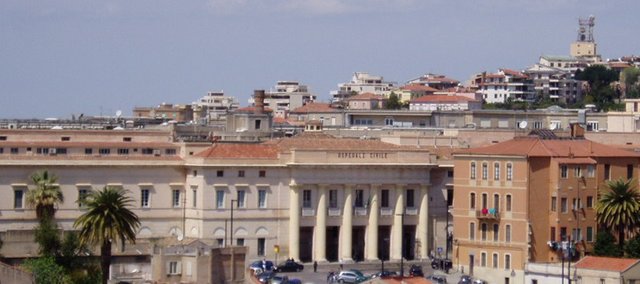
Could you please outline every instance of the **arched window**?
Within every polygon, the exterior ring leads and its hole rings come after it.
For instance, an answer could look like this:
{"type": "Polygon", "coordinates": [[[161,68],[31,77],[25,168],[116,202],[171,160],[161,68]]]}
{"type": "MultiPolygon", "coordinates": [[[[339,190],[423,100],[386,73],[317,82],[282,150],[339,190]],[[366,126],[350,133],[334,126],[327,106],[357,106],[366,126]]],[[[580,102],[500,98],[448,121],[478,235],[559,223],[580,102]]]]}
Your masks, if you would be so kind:
{"type": "Polygon", "coordinates": [[[482,196],[482,209],[488,209],[488,197],[487,193],[483,193],[482,196]]]}
{"type": "Polygon", "coordinates": [[[507,224],[505,227],[505,242],[510,243],[511,241],[511,225],[507,224]]]}
{"type": "Polygon", "coordinates": [[[486,241],[487,239],[487,225],[486,223],[482,223],[481,226],[481,237],[482,241],[486,241]]]}
{"type": "Polygon", "coordinates": [[[475,162],[471,162],[470,167],[470,179],[476,179],[476,164],[475,162]]]}
{"type": "Polygon", "coordinates": [[[494,242],[498,242],[499,240],[499,224],[493,224],[493,240],[494,242]]]}
{"type": "Polygon", "coordinates": [[[469,225],[469,239],[471,240],[475,240],[475,223],[471,222],[469,225]]]}
{"type": "Polygon", "coordinates": [[[486,252],[482,252],[481,255],[481,267],[486,267],[487,263],[487,254],[486,252]]]}
{"type": "Polygon", "coordinates": [[[498,214],[500,210],[500,198],[499,194],[494,194],[493,208],[495,209],[496,214],[498,214]]]}
{"type": "Polygon", "coordinates": [[[513,165],[511,163],[507,163],[506,168],[506,179],[507,181],[511,181],[513,177],[513,165]]]}
{"type": "Polygon", "coordinates": [[[512,210],[512,196],[509,194],[507,194],[506,197],[506,210],[507,212],[511,212],[512,210]]]}
{"type": "Polygon", "coordinates": [[[476,194],[472,192],[471,194],[470,192],[470,209],[475,209],[476,207],[475,202],[476,204],[476,194]]]}
{"type": "Polygon", "coordinates": [[[488,176],[488,166],[486,162],[484,163],[482,163],[482,178],[483,180],[487,180],[488,176]]]}
{"type": "Polygon", "coordinates": [[[500,179],[500,164],[497,162],[495,162],[494,165],[494,180],[496,180],[496,181],[500,179]]]}

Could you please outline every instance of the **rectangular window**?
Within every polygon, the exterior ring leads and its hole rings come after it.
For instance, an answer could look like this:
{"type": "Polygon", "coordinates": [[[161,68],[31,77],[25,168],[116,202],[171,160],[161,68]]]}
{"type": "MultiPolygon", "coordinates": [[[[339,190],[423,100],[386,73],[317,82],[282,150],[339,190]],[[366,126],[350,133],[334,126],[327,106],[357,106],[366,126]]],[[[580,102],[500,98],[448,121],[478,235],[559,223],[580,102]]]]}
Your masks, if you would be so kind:
{"type": "Polygon", "coordinates": [[[595,177],[595,166],[593,165],[588,165],[587,168],[587,175],[590,179],[591,178],[595,177]]]}
{"type": "Polygon", "coordinates": [[[236,240],[237,246],[244,246],[245,241],[244,238],[239,238],[236,240]]]}
{"type": "Polygon", "coordinates": [[[265,252],[266,242],[265,238],[258,238],[257,243],[257,255],[260,256],[265,256],[265,252]]]}
{"type": "Polygon", "coordinates": [[[329,207],[332,208],[337,208],[338,206],[338,191],[336,190],[329,190],[329,207]]]}
{"type": "Polygon", "coordinates": [[[24,208],[24,191],[22,190],[15,190],[14,193],[14,208],[16,209],[20,209],[24,208]]]}
{"type": "Polygon", "coordinates": [[[110,149],[106,148],[100,148],[99,150],[99,154],[102,155],[109,155],[110,153],[110,149]]]}
{"type": "Polygon", "coordinates": [[[448,170],[450,171],[447,171],[447,177],[449,178],[453,178],[454,176],[454,172],[452,170],[448,170]]]}
{"type": "Polygon", "coordinates": [[[83,208],[85,205],[85,201],[88,194],[88,189],[79,189],[78,192],[78,201],[77,199],[78,206],[79,208],[83,208]]]}
{"type": "Polygon", "coordinates": [[[219,239],[216,239],[218,249],[219,248],[225,247],[224,246],[224,239],[222,238],[217,238],[219,239]]]}
{"type": "Polygon", "coordinates": [[[180,190],[174,189],[172,192],[172,206],[175,207],[180,207],[180,190]]]}
{"type": "Polygon", "coordinates": [[[131,142],[132,140],[132,138],[130,137],[123,137],[123,142],[131,142]]]}
{"type": "Polygon", "coordinates": [[[556,239],[556,227],[550,227],[550,241],[555,241],[556,239]]]}
{"type": "Polygon", "coordinates": [[[243,170],[239,170],[238,173],[238,177],[245,177],[245,171],[243,170]]]}
{"type": "Polygon", "coordinates": [[[493,268],[497,269],[498,267],[498,254],[496,253],[494,253],[492,259],[492,264],[493,268]]]}
{"type": "Polygon", "coordinates": [[[216,177],[224,177],[224,171],[222,170],[217,170],[216,173],[216,177]]]}
{"type": "Polygon", "coordinates": [[[508,162],[506,171],[506,177],[507,181],[511,181],[513,177],[513,166],[510,162],[509,164],[508,162]]]}
{"type": "Polygon", "coordinates": [[[475,240],[475,223],[470,223],[469,226],[469,239],[471,240],[475,240]]]}
{"type": "Polygon", "coordinates": [[[610,164],[605,164],[604,167],[604,179],[606,180],[610,180],[611,174],[611,168],[610,164]]]}
{"type": "Polygon", "coordinates": [[[573,229],[572,230],[572,240],[578,241],[582,241],[582,235],[581,228],[575,228],[573,229]]]}
{"type": "Polygon", "coordinates": [[[561,212],[563,213],[567,213],[568,209],[568,199],[563,197],[562,199],[561,197],[561,212]]]}
{"type": "Polygon", "coordinates": [[[142,189],[141,192],[141,207],[146,208],[148,208],[150,205],[150,190],[148,189],[142,189]]]}
{"type": "Polygon", "coordinates": [[[567,239],[567,228],[565,227],[561,227],[560,230],[560,241],[566,241],[567,239]]]}
{"type": "Polygon", "coordinates": [[[224,200],[225,192],[222,190],[217,190],[216,193],[216,208],[224,208],[224,200]]]}
{"type": "Polygon", "coordinates": [[[632,164],[628,164],[630,165],[627,165],[627,179],[632,179],[633,177],[633,172],[634,166],[632,164]]]}
{"type": "Polygon", "coordinates": [[[364,190],[363,190],[357,189],[359,190],[355,190],[355,207],[364,207],[364,190]]]}
{"type": "Polygon", "coordinates": [[[593,237],[593,227],[587,227],[586,230],[586,241],[589,242],[593,242],[594,238],[593,237]]]}
{"type": "Polygon", "coordinates": [[[118,148],[117,153],[119,155],[128,155],[129,153],[129,149],[127,148],[118,148]]]}
{"type": "Polygon", "coordinates": [[[494,242],[498,242],[499,240],[499,224],[493,224],[493,240],[494,242]]]}
{"type": "Polygon", "coordinates": [[[482,166],[482,178],[483,180],[487,180],[488,176],[488,165],[485,163],[483,163],[482,166]]]}
{"type": "Polygon", "coordinates": [[[505,242],[510,243],[511,241],[511,225],[506,225],[505,228],[505,242]]]}
{"type": "Polygon", "coordinates": [[[179,266],[177,261],[170,261],[169,264],[168,274],[172,275],[176,275],[180,274],[179,271],[179,266]]]}
{"type": "Polygon", "coordinates": [[[557,208],[557,197],[553,196],[551,198],[551,210],[552,212],[556,212],[557,208]]]}
{"type": "Polygon", "coordinates": [[[512,269],[511,268],[511,255],[507,254],[505,256],[505,264],[504,266],[506,270],[512,269]]]}
{"type": "Polygon", "coordinates": [[[150,148],[142,148],[141,151],[143,155],[153,155],[154,149],[150,148]]]}
{"type": "Polygon", "coordinates": [[[487,209],[488,207],[488,197],[486,193],[483,193],[482,196],[482,201],[481,199],[482,205],[482,209],[487,209]]]}
{"type": "Polygon", "coordinates": [[[192,207],[197,207],[197,190],[196,188],[192,188],[192,207]]]}
{"type": "Polygon", "coordinates": [[[238,208],[245,208],[246,206],[245,202],[246,194],[245,190],[238,190],[237,192],[237,196],[238,208]]]}
{"type": "Polygon", "coordinates": [[[482,252],[481,255],[481,267],[486,267],[487,258],[487,254],[484,252],[482,252]]]}
{"type": "Polygon", "coordinates": [[[476,204],[476,194],[474,193],[470,193],[470,209],[475,209],[476,207],[475,202],[476,204]]]}
{"type": "Polygon", "coordinates": [[[587,205],[586,203],[587,208],[593,208],[593,196],[587,196],[587,205]]]}
{"type": "Polygon", "coordinates": [[[311,208],[311,190],[303,190],[303,208],[311,208]]]}
{"type": "Polygon", "coordinates": [[[567,165],[562,165],[560,166],[561,170],[561,178],[562,178],[566,179],[568,176],[568,169],[567,165]]]}
{"type": "Polygon", "coordinates": [[[406,206],[407,208],[411,208],[415,207],[415,191],[412,189],[407,189],[406,194],[407,194],[406,199],[406,206]]]}
{"type": "Polygon", "coordinates": [[[381,207],[384,208],[388,208],[389,206],[389,190],[383,189],[381,192],[381,207]]]}
{"type": "Polygon", "coordinates": [[[258,193],[258,204],[259,208],[266,208],[266,190],[259,190],[258,193]]]}
{"type": "Polygon", "coordinates": [[[84,153],[85,151],[85,155],[92,155],[93,151],[93,149],[91,148],[85,148],[84,153]]]}
{"type": "Polygon", "coordinates": [[[575,166],[574,171],[574,177],[582,177],[582,168],[579,166],[575,166]]]}
{"type": "Polygon", "coordinates": [[[260,170],[259,173],[258,177],[259,176],[261,178],[267,177],[266,176],[266,171],[264,170],[260,170]]]}
{"type": "Polygon", "coordinates": [[[165,155],[176,155],[177,152],[176,149],[165,149],[165,155]]]}
{"type": "Polygon", "coordinates": [[[0,147],[0,154],[3,154],[4,152],[4,148],[0,147]]]}
{"type": "Polygon", "coordinates": [[[496,213],[500,212],[500,196],[498,194],[494,194],[494,199],[493,208],[495,209],[496,213]]]}
{"type": "Polygon", "coordinates": [[[10,148],[10,153],[13,154],[17,154],[19,153],[19,149],[14,147],[15,148],[10,148]]]}
{"type": "Polygon", "coordinates": [[[470,168],[470,179],[476,179],[476,166],[475,162],[472,162],[470,168]]]}
{"type": "Polygon", "coordinates": [[[494,163],[494,180],[496,180],[496,181],[500,179],[500,164],[498,163],[494,163]]]}
{"type": "Polygon", "coordinates": [[[482,223],[481,226],[481,239],[482,241],[486,241],[487,239],[487,229],[488,231],[487,225],[486,223],[482,223]]]}

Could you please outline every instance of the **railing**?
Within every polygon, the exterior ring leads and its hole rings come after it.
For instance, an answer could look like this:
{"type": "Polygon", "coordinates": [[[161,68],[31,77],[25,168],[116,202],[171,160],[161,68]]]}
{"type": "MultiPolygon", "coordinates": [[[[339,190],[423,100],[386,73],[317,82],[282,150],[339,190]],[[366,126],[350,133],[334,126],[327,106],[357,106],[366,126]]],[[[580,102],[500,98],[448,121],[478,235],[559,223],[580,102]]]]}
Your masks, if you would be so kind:
{"type": "Polygon", "coordinates": [[[408,215],[417,215],[418,213],[418,209],[416,208],[406,208],[405,210],[405,214],[408,215]]]}
{"type": "Polygon", "coordinates": [[[328,216],[340,216],[341,214],[341,209],[339,208],[328,208],[328,216]]]}
{"type": "Polygon", "coordinates": [[[476,210],[476,217],[479,219],[499,219],[500,217],[499,211],[493,208],[489,209],[476,210]]]}
{"type": "Polygon", "coordinates": [[[354,208],[354,215],[359,216],[366,216],[367,214],[367,209],[363,207],[358,207],[354,208]]]}
{"type": "Polygon", "coordinates": [[[311,216],[315,216],[315,209],[311,208],[302,208],[302,216],[308,217],[311,216]]]}
{"type": "Polygon", "coordinates": [[[380,215],[385,216],[389,216],[393,215],[393,209],[391,208],[381,208],[380,211],[380,215]]]}

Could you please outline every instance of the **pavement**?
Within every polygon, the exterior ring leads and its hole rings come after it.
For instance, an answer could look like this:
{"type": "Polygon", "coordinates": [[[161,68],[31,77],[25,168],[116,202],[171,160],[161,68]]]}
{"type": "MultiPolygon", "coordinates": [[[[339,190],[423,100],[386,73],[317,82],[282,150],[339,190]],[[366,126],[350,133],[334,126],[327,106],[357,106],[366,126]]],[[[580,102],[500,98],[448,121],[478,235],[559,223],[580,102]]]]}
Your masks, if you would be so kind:
{"type": "MultiPolygon", "coordinates": [[[[327,277],[330,272],[337,272],[341,271],[339,263],[318,263],[317,271],[314,273],[312,263],[304,263],[305,267],[303,271],[297,272],[277,273],[280,275],[287,275],[290,279],[294,278],[299,279],[304,283],[312,283],[316,284],[321,283],[327,283],[327,277]]],[[[456,271],[451,271],[447,274],[439,270],[434,271],[430,265],[430,260],[426,260],[422,261],[405,261],[403,264],[405,277],[408,277],[408,272],[411,265],[416,264],[421,266],[425,276],[433,274],[445,275],[447,279],[447,283],[457,283],[462,275],[463,274],[456,271]]],[[[359,270],[368,276],[380,271],[382,267],[382,263],[378,261],[376,262],[366,262],[347,263],[343,264],[343,270],[354,269],[359,270]]],[[[400,272],[400,261],[384,261],[384,270],[400,272]]],[[[405,281],[408,283],[413,281],[405,281]]],[[[392,284],[396,282],[388,282],[392,284]]]]}

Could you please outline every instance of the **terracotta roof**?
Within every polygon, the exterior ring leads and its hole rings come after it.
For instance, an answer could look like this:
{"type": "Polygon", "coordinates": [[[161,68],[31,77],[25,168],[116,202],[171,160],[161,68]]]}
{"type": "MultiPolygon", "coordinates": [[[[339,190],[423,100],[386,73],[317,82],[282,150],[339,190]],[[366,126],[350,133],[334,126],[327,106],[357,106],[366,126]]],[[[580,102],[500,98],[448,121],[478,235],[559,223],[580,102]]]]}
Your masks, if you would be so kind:
{"type": "Polygon", "coordinates": [[[590,256],[586,256],[576,263],[576,268],[580,269],[605,270],[610,271],[623,272],[627,270],[640,262],[640,259],[621,258],[603,257],[590,256]]]}
{"type": "Polygon", "coordinates": [[[360,94],[348,98],[346,99],[350,101],[353,100],[383,100],[384,98],[384,97],[371,93],[364,93],[360,94]]]}
{"type": "Polygon", "coordinates": [[[509,69],[499,69],[505,74],[510,75],[512,76],[526,78],[527,76],[521,72],[509,69]]]}
{"type": "Polygon", "coordinates": [[[67,141],[0,141],[0,147],[37,147],[60,148],[79,148],[90,147],[113,148],[179,148],[179,146],[171,143],[151,142],[112,142],[90,141],[77,142],[67,141]]]}
{"type": "Polygon", "coordinates": [[[434,92],[438,91],[440,90],[431,87],[420,84],[409,84],[402,87],[401,88],[401,89],[411,91],[415,91],[434,92]]]}
{"type": "Polygon", "coordinates": [[[195,157],[210,158],[236,158],[240,159],[244,158],[249,159],[278,159],[278,148],[272,145],[260,144],[223,143],[218,143],[195,155],[195,157]]]}
{"type": "Polygon", "coordinates": [[[274,117],[272,120],[273,123],[276,124],[288,124],[288,120],[286,118],[280,117],[274,117]]]}
{"type": "Polygon", "coordinates": [[[533,157],[568,157],[571,155],[575,157],[640,157],[640,153],[620,149],[609,146],[584,139],[542,139],[536,136],[526,136],[522,137],[517,137],[511,140],[487,146],[461,150],[456,152],[456,154],[502,155],[511,155],[533,157]]]}
{"type": "Polygon", "coordinates": [[[418,103],[422,102],[433,103],[457,102],[461,102],[476,101],[472,99],[467,97],[452,95],[453,96],[445,95],[426,95],[421,97],[420,97],[411,101],[411,103],[418,103]]]}
{"type": "Polygon", "coordinates": [[[559,164],[596,164],[598,163],[594,160],[590,158],[577,158],[573,157],[575,158],[565,158],[553,159],[559,164]]]}
{"type": "Polygon", "coordinates": [[[622,68],[630,67],[632,65],[626,62],[609,62],[609,66],[611,67],[622,68]]]}
{"type": "Polygon", "coordinates": [[[339,110],[331,107],[331,105],[326,103],[322,103],[310,102],[312,103],[307,103],[306,105],[299,107],[291,111],[290,113],[300,113],[319,112],[339,112],[339,110]]]}

